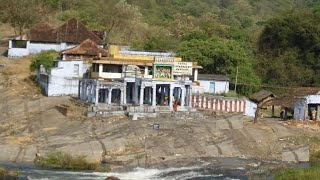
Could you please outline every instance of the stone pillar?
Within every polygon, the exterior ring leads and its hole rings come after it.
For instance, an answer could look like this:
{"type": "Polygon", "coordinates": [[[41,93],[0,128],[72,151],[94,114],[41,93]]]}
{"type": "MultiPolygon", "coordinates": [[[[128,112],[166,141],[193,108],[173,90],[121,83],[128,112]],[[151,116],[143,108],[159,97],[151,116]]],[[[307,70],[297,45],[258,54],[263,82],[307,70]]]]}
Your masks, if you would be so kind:
{"type": "Polygon", "coordinates": [[[170,84],[169,99],[169,104],[170,110],[173,110],[173,92],[174,88],[172,84],[170,84]]]}
{"type": "Polygon", "coordinates": [[[127,82],[124,83],[123,92],[123,105],[126,105],[127,103],[127,82]]]}
{"type": "Polygon", "coordinates": [[[150,106],[152,103],[152,91],[153,91],[152,87],[147,88],[149,89],[148,100],[149,98],[148,103],[150,106]]]}
{"type": "Polygon", "coordinates": [[[124,87],[123,87],[119,90],[121,91],[120,94],[120,105],[124,105],[124,95],[125,97],[124,91],[124,87]]]}
{"type": "Polygon", "coordinates": [[[192,86],[190,85],[188,89],[189,89],[188,96],[188,106],[191,107],[192,107],[192,86]]]}
{"type": "Polygon", "coordinates": [[[186,104],[185,102],[186,106],[189,106],[190,99],[189,101],[190,98],[189,93],[189,88],[191,87],[187,86],[186,89],[186,94],[185,92],[186,100],[185,98],[186,104]]]}
{"type": "Polygon", "coordinates": [[[152,106],[155,107],[156,107],[156,85],[153,85],[152,88],[152,106]]]}
{"type": "Polygon", "coordinates": [[[183,87],[181,89],[182,93],[181,91],[181,108],[183,109],[185,105],[186,93],[186,89],[187,88],[183,87]]]}
{"type": "Polygon", "coordinates": [[[83,100],[87,102],[88,98],[88,88],[87,84],[84,84],[85,91],[84,94],[85,96],[83,100]]]}
{"type": "Polygon", "coordinates": [[[100,78],[103,71],[103,64],[99,64],[98,74],[98,78],[99,76],[100,78]]]}
{"type": "Polygon", "coordinates": [[[194,72],[194,81],[198,81],[198,69],[195,69],[194,72]]]}
{"type": "Polygon", "coordinates": [[[90,98],[89,102],[92,103],[94,103],[94,87],[92,82],[90,85],[90,98]]]}
{"type": "Polygon", "coordinates": [[[146,77],[149,73],[148,70],[148,66],[145,66],[144,76],[146,77]]]}
{"type": "Polygon", "coordinates": [[[103,89],[104,97],[104,103],[108,103],[108,89],[103,89]]]}
{"type": "Polygon", "coordinates": [[[134,104],[138,104],[138,85],[136,80],[133,87],[133,100],[134,104]]]}
{"type": "Polygon", "coordinates": [[[98,104],[99,98],[99,89],[97,85],[95,88],[95,106],[99,105],[98,104]]]}
{"type": "Polygon", "coordinates": [[[144,99],[144,92],[145,86],[141,84],[140,97],[140,103],[139,103],[141,107],[143,105],[144,99]]]}
{"type": "Polygon", "coordinates": [[[110,105],[111,104],[112,94],[112,88],[109,88],[108,91],[108,104],[110,105]]]}
{"type": "Polygon", "coordinates": [[[78,99],[81,100],[82,96],[81,98],[81,94],[83,90],[82,91],[82,86],[81,79],[78,83],[78,99]]]}

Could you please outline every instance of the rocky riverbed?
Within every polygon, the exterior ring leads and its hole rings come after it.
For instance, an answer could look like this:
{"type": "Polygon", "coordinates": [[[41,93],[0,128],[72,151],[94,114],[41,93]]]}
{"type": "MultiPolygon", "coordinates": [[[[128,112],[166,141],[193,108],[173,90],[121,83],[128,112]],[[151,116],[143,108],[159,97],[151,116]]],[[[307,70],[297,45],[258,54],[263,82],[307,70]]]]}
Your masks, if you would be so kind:
{"type": "Polygon", "coordinates": [[[254,159],[255,163],[265,161],[281,161],[283,148],[293,146],[308,145],[310,137],[319,136],[317,132],[305,129],[293,127],[280,123],[275,119],[261,119],[258,124],[253,124],[250,118],[246,118],[239,114],[219,114],[211,112],[202,112],[204,117],[183,119],[171,117],[171,113],[160,115],[156,118],[142,119],[134,121],[124,116],[105,118],[89,118],[85,117],[86,106],[78,103],[71,97],[43,97],[40,92],[30,78],[31,74],[28,68],[29,59],[10,60],[6,59],[0,59],[0,64],[4,65],[0,71],[1,80],[0,93],[0,161],[18,163],[32,163],[36,154],[42,155],[52,151],[62,151],[75,155],[86,155],[89,161],[102,162],[110,166],[112,171],[140,167],[144,168],[159,169],[174,167],[186,167],[197,165],[202,159],[239,157],[245,159],[254,159]],[[160,124],[160,130],[154,130],[154,124],[160,124]],[[62,107],[67,108],[67,112],[62,107]]]}

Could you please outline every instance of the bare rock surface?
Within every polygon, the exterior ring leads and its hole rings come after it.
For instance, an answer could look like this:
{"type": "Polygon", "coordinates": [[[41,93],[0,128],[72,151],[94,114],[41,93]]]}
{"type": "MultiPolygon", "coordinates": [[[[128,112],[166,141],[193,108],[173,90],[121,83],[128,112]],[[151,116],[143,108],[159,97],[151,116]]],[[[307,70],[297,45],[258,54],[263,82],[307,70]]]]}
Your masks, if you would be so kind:
{"type": "Polygon", "coordinates": [[[15,162],[32,162],[36,153],[45,154],[51,151],[63,151],[74,155],[78,154],[85,155],[92,161],[99,162],[103,161],[116,167],[165,167],[173,164],[177,166],[193,163],[195,159],[216,157],[220,158],[227,157],[239,157],[278,160],[282,160],[282,147],[290,145],[303,145],[307,142],[306,138],[317,135],[317,133],[286,126],[273,119],[261,119],[258,124],[253,124],[251,120],[246,118],[239,114],[227,114],[207,116],[196,118],[142,118],[137,121],[133,121],[124,116],[117,116],[110,118],[89,118],[84,116],[85,107],[76,103],[73,97],[44,97],[29,78],[30,74],[28,67],[31,59],[23,59],[11,61],[4,59],[0,59],[0,64],[5,64],[1,71],[5,71],[6,77],[1,77],[1,82],[10,78],[10,83],[4,82],[8,84],[0,89],[0,161],[15,162]],[[61,113],[57,107],[66,106],[73,113],[61,113]],[[154,130],[152,124],[160,123],[160,130],[154,130]],[[18,74],[11,69],[18,70],[18,74]],[[300,139],[293,142],[292,139],[300,139]]]}

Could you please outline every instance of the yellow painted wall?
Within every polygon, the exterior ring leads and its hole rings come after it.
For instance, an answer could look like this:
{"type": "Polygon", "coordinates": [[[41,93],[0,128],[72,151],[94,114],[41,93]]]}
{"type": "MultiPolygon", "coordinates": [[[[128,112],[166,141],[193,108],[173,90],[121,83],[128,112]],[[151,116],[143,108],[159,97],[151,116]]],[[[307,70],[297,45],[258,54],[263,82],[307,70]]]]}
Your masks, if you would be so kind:
{"type": "MultiPolygon", "coordinates": [[[[125,59],[138,60],[142,61],[145,60],[147,61],[154,60],[155,57],[153,56],[144,56],[128,55],[119,55],[119,53],[120,47],[116,45],[110,45],[108,46],[108,50],[109,56],[110,56],[114,58],[125,59]]],[[[174,57],[174,61],[177,62],[183,61],[182,60],[182,58],[180,57],[174,57]]]]}

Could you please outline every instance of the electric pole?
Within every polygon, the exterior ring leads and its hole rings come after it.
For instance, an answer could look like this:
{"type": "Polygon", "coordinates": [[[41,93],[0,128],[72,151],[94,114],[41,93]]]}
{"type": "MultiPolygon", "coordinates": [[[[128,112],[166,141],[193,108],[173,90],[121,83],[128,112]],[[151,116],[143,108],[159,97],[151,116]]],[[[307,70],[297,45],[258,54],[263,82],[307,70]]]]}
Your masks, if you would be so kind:
{"type": "Polygon", "coordinates": [[[235,93],[237,90],[238,76],[238,67],[237,65],[236,72],[236,76],[235,87],[235,91],[234,89],[235,93]]]}

